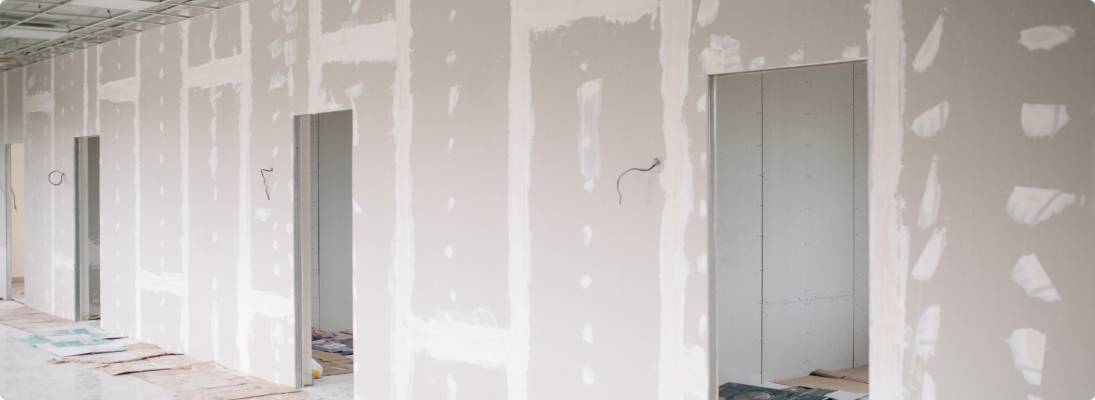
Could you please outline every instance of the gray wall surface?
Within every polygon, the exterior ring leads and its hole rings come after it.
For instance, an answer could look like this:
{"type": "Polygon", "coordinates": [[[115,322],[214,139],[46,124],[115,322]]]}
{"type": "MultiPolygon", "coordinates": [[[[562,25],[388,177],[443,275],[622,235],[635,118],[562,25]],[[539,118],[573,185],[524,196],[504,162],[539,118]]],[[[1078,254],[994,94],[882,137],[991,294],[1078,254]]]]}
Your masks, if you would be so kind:
{"type": "Polygon", "coordinates": [[[352,272],[352,218],[353,208],[351,196],[352,180],[351,152],[352,146],[352,113],[348,111],[317,114],[319,122],[318,136],[319,218],[319,291],[319,322],[316,328],[330,332],[336,332],[352,328],[352,272]]]}

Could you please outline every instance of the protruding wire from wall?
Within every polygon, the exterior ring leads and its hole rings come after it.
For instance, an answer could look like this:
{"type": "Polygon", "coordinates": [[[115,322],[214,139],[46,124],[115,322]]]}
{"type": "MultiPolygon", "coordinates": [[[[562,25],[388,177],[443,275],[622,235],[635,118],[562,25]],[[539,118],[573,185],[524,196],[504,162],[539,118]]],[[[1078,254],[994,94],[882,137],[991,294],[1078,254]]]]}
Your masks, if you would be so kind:
{"type": "Polygon", "coordinates": [[[16,213],[18,213],[18,209],[16,200],[16,196],[13,188],[9,186],[9,188],[12,194],[12,206],[16,213]]]}
{"type": "Polygon", "coordinates": [[[273,172],[273,168],[269,168],[271,169],[260,169],[260,175],[262,175],[263,182],[266,196],[268,200],[270,200],[269,189],[268,190],[267,180],[265,174],[267,172],[273,172]]]}
{"type": "Polygon", "coordinates": [[[619,197],[619,204],[622,204],[622,193],[620,190],[620,182],[623,176],[627,173],[633,170],[637,171],[644,172],[650,171],[659,165],[660,165],[661,161],[657,158],[655,158],[652,166],[648,168],[644,169],[640,168],[631,168],[625,171],[618,177],[617,182],[617,190],[619,197]]]}
{"type": "Polygon", "coordinates": [[[49,182],[54,186],[60,186],[63,182],[64,174],[65,173],[59,170],[52,170],[48,176],[48,178],[49,182]],[[52,178],[53,174],[60,174],[60,176],[57,182],[55,184],[52,178]]]}

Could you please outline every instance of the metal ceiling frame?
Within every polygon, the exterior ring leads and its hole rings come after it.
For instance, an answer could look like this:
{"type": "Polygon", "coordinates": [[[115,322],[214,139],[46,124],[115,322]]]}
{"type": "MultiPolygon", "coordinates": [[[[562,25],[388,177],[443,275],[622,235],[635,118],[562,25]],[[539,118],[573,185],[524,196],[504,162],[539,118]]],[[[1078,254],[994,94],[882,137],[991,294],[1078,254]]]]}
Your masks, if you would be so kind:
{"type": "Polygon", "coordinates": [[[75,0],[47,1],[23,0],[0,0],[0,33],[11,28],[20,30],[59,33],[64,35],[53,39],[34,39],[14,37],[0,38],[0,73],[73,52],[86,49],[131,35],[164,26],[238,4],[246,0],[230,1],[228,5],[219,5],[225,0],[175,0],[147,1],[153,5],[141,10],[122,10],[99,8],[69,4],[75,0]],[[84,8],[92,11],[86,14],[79,14],[57,9],[68,6],[84,8]],[[38,5],[38,10],[25,9],[26,5],[38,5]],[[3,8],[10,3],[19,5],[14,9],[3,8]]]}

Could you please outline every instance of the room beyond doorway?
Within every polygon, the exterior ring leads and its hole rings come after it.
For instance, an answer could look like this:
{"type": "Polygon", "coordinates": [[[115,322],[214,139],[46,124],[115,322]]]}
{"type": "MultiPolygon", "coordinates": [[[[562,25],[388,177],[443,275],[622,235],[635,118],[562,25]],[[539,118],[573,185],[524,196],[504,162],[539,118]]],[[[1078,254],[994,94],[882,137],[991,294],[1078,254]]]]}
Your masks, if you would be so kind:
{"type": "Polygon", "coordinates": [[[858,62],[731,74],[712,77],[711,94],[713,171],[710,214],[713,287],[713,355],[718,384],[765,385],[807,376],[819,369],[835,371],[864,366],[868,363],[867,186],[867,75],[865,63],[858,62]]]}

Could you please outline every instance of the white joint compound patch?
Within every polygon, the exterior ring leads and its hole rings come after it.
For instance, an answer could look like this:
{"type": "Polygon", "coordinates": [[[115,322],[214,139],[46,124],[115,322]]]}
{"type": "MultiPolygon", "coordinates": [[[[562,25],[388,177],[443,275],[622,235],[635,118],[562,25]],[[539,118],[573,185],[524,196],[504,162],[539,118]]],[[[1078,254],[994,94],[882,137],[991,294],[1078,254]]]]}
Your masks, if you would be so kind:
{"type": "Polygon", "coordinates": [[[764,57],[756,57],[751,60],[749,67],[750,70],[754,70],[756,69],[763,68],[766,62],[764,57]]]}
{"type": "Polygon", "coordinates": [[[1013,269],[1012,274],[1013,280],[1021,287],[1023,288],[1030,297],[1039,298],[1046,302],[1054,302],[1062,300],[1059,294],[1035,254],[1031,254],[1020,257],[1013,269]]]}
{"type": "Polygon", "coordinates": [[[842,59],[847,60],[852,60],[861,58],[861,46],[857,45],[851,45],[846,47],[842,54],[842,59]]]}
{"type": "Polygon", "coordinates": [[[1067,207],[1076,203],[1076,195],[1062,192],[1055,189],[1050,189],[1016,186],[1009,198],[1007,205],[1007,211],[1010,217],[1016,221],[1033,227],[1040,223],[1045,221],[1054,215],[1059,214],[1067,207]]]}
{"type": "Polygon", "coordinates": [[[702,0],[699,6],[696,22],[699,26],[704,27],[708,26],[716,19],[720,4],[720,0],[702,0]]]}
{"type": "Polygon", "coordinates": [[[805,53],[804,55],[804,50],[800,49],[790,55],[787,62],[787,66],[795,66],[802,65],[804,61],[805,53]]]}
{"type": "Polygon", "coordinates": [[[448,400],[456,400],[457,396],[457,383],[455,379],[452,374],[447,374],[447,378],[448,400]]]}
{"type": "Polygon", "coordinates": [[[925,372],[923,375],[921,386],[921,400],[936,400],[936,386],[933,378],[929,373],[925,372]]]}
{"type": "Polygon", "coordinates": [[[591,181],[599,177],[601,167],[599,145],[599,121],[602,97],[602,79],[596,79],[584,82],[577,91],[579,110],[579,151],[580,169],[584,178],[591,181]]]}
{"type": "Polygon", "coordinates": [[[932,64],[938,52],[940,46],[943,28],[944,17],[940,15],[935,24],[929,33],[917,54],[913,62],[913,67],[917,72],[922,73],[926,71],[932,64]]]}
{"type": "Polygon", "coordinates": [[[933,156],[933,160],[930,169],[924,192],[922,199],[918,217],[918,226],[923,230],[930,228],[936,223],[938,216],[938,211],[941,199],[942,191],[941,186],[938,181],[938,156],[933,156]]]}
{"type": "Polygon", "coordinates": [[[947,230],[945,227],[940,229],[936,229],[923,250],[911,274],[913,278],[919,281],[925,282],[930,280],[937,268],[941,258],[942,253],[946,246],[946,236],[947,230]]]}
{"type": "Polygon", "coordinates": [[[1014,361],[1014,365],[1022,374],[1025,380],[1031,385],[1040,386],[1041,382],[1044,363],[1044,356],[1046,344],[1046,335],[1037,330],[1028,328],[1016,329],[1006,342],[1010,345],[1014,361]]]}
{"type": "Polygon", "coordinates": [[[135,76],[130,78],[122,79],[100,85],[96,93],[99,100],[104,100],[116,103],[129,102],[135,102],[138,96],[139,86],[139,81],[135,76]]]}
{"type": "Polygon", "coordinates": [[[1067,106],[1063,105],[1035,104],[1030,104],[1024,103],[1022,107],[1021,118],[1021,123],[1023,130],[1027,137],[1032,138],[1053,137],[1063,126],[1069,122],[1070,118],[1067,112],[1067,106]]]}
{"type": "Polygon", "coordinates": [[[949,115],[950,107],[949,101],[943,101],[923,113],[914,119],[911,128],[918,137],[923,138],[928,138],[933,137],[941,130],[945,128],[946,122],[949,115]]]}
{"type": "Polygon", "coordinates": [[[1075,31],[1072,27],[1063,25],[1059,26],[1046,25],[1027,29],[1020,32],[1020,40],[1017,42],[1031,51],[1038,50],[1049,50],[1063,43],[1076,36],[1075,31]]]}
{"type": "Polygon", "coordinates": [[[590,385],[594,383],[596,379],[590,366],[584,366],[582,373],[582,380],[586,385],[590,385]]]}
{"type": "Polygon", "coordinates": [[[941,318],[940,313],[941,309],[939,305],[931,305],[920,315],[916,330],[916,334],[915,343],[917,356],[923,360],[926,361],[934,355],[939,334],[940,320],[941,318]]]}
{"type": "Polygon", "coordinates": [[[582,335],[583,341],[587,342],[588,343],[593,343],[593,336],[592,327],[590,323],[586,323],[584,327],[582,335]]]}
{"type": "Polygon", "coordinates": [[[448,107],[448,111],[451,116],[459,100],[459,93],[461,85],[454,85],[450,87],[448,107]]]}
{"type": "Polygon", "coordinates": [[[730,72],[735,72],[743,70],[739,52],[741,45],[739,41],[728,36],[711,35],[709,46],[705,49],[701,55],[704,62],[704,69],[707,74],[718,74],[730,72]]]}

